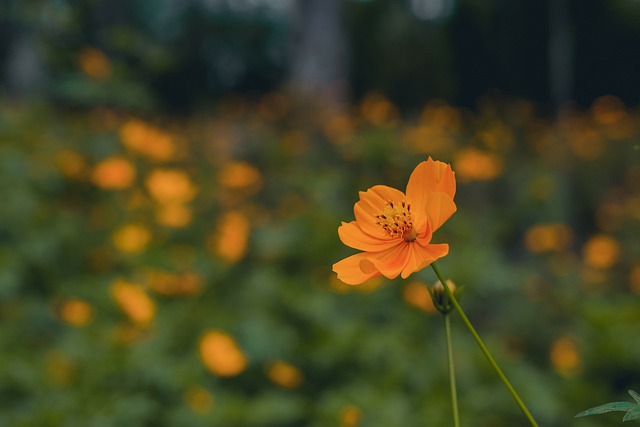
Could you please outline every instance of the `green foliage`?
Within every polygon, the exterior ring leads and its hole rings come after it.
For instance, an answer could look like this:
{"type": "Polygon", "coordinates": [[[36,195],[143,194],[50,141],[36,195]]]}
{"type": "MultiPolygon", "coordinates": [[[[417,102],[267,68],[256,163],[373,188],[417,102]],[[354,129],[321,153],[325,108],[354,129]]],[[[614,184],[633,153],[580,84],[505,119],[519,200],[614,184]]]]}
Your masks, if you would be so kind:
{"type": "Polygon", "coordinates": [[[591,408],[577,414],[576,417],[581,417],[617,411],[620,412],[626,412],[623,421],[628,421],[640,418],[640,395],[632,390],[628,390],[629,394],[633,397],[636,403],[624,402],[614,402],[591,408]]]}
{"type": "MultiPolygon", "coordinates": [[[[435,101],[427,105],[419,118],[402,118],[386,99],[374,96],[351,111],[304,110],[277,92],[254,102],[229,97],[214,110],[189,117],[136,117],[108,108],[69,111],[46,105],[0,104],[0,399],[1,422],[13,426],[337,426],[447,425],[450,414],[442,319],[420,299],[420,288],[437,280],[429,269],[406,280],[381,280],[353,288],[337,282],[330,265],[355,252],[340,243],[336,231],[341,221],[351,221],[358,192],[378,183],[402,188],[414,166],[429,155],[452,164],[458,179],[457,212],[435,237],[450,244],[450,254],[437,266],[465,291],[462,306],[541,425],[564,426],[576,411],[596,398],[605,401],[640,378],[640,350],[630,338],[640,334],[638,304],[638,151],[638,113],[621,107],[614,99],[602,98],[589,111],[575,112],[556,125],[538,118],[528,103],[485,103],[476,114],[435,101]]],[[[462,423],[485,427],[522,425],[522,416],[456,317],[451,315],[462,423]]]]}

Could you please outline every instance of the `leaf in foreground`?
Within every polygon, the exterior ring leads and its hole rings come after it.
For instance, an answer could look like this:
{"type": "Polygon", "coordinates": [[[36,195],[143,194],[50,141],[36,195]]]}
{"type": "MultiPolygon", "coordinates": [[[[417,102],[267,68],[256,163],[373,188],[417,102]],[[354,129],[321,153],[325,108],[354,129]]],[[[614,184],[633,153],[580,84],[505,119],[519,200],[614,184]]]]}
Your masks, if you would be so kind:
{"type": "Polygon", "coordinates": [[[605,404],[592,408],[586,410],[577,414],[575,417],[581,417],[600,414],[617,411],[627,412],[622,421],[627,421],[640,418],[640,394],[632,390],[629,390],[629,394],[633,397],[636,403],[624,402],[613,402],[605,404]]]}

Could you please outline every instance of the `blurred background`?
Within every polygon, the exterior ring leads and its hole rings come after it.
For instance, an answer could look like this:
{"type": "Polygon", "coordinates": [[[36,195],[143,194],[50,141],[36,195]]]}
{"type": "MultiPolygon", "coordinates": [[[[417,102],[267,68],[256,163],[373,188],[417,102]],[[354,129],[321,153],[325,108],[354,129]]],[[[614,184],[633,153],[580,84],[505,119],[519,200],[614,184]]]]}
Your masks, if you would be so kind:
{"type": "MultiPolygon", "coordinates": [[[[341,221],[351,221],[358,191],[379,183],[403,189],[413,168],[429,156],[452,164],[458,180],[457,211],[433,239],[450,244],[450,255],[437,264],[463,290],[462,305],[541,426],[602,426],[621,422],[621,413],[574,419],[576,412],[611,401],[630,400],[627,389],[640,390],[640,83],[640,0],[162,0],[4,0],[0,5],[0,418],[6,426],[340,426],[442,426],[451,424],[442,321],[430,302],[426,288],[436,280],[430,268],[402,280],[375,279],[355,288],[339,283],[330,269],[333,263],[355,252],[341,244],[336,233],[341,221]]],[[[527,424],[455,314],[453,320],[462,425],[495,427],[527,424]]]]}

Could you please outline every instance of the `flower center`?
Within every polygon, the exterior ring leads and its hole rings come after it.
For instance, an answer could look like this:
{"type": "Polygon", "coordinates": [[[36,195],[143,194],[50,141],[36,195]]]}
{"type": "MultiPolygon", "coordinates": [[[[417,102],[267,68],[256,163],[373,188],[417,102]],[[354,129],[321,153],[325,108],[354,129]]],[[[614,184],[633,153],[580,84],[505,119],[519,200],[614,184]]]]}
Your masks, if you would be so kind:
{"type": "Polygon", "coordinates": [[[400,204],[389,201],[385,206],[383,212],[375,217],[379,220],[375,223],[382,227],[390,237],[402,237],[405,241],[410,242],[415,240],[417,236],[417,233],[413,227],[413,220],[411,212],[411,205],[403,201],[400,204]]]}

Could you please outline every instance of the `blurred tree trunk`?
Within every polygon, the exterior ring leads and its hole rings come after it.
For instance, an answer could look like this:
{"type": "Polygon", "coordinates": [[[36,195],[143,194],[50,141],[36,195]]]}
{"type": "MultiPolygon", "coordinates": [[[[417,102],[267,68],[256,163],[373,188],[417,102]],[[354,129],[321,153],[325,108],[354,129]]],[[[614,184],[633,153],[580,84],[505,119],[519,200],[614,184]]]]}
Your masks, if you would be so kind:
{"type": "Polygon", "coordinates": [[[561,108],[563,104],[571,100],[573,90],[573,46],[571,30],[571,23],[568,9],[567,0],[549,0],[549,44],[548,48],[550,95],[556,109],[561,108]]]}
{"type": "Polygon", "coordinates": [[[290,88],[295,94],[304,98],[316,98],[320,101],[333,103],[340,105],[346,101],[347,83],[348,79],[345,30],[343,19],[346,0],[296,0],[294,14],[296,33],[293,49],[290,82],[290,88]]]}
{"type": "Polygon", "coordinates": [[[40,45],[40,41],[34,30],[26,28],[18,30],[13,34],[9,43],[3,73],[4,71],[9,95],[17,99],[32,98],[42,94],[46,78],[46,73],[40,45]]]}

